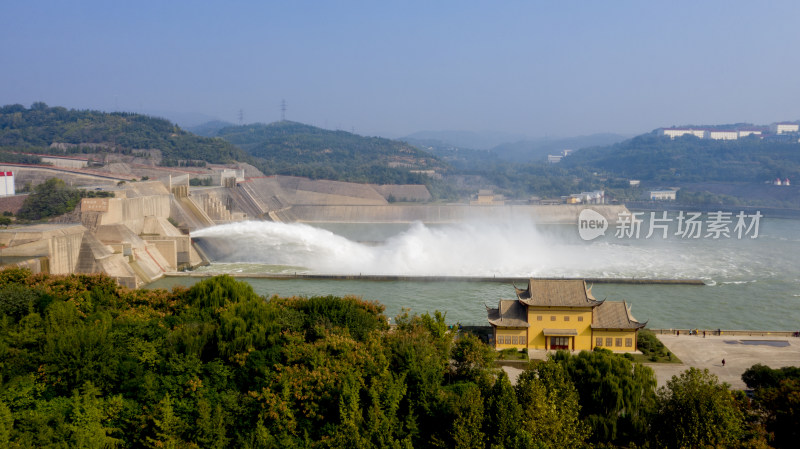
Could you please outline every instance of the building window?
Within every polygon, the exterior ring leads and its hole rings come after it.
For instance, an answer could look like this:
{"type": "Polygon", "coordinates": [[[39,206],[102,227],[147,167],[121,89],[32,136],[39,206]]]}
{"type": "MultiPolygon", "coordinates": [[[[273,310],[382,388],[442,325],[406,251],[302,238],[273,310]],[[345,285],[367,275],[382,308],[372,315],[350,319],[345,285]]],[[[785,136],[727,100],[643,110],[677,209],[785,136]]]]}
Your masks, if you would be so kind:
{"type": "Polygon", "coordinates": [[[564,321],[569,321],[570,319],[570,317],[568,316],[564,316],[564,321]]]}
{"type": "Polygon", "coordinates": [[[577,321],[579,322],[583,322],[584,317],[582,316],[578,316],[577,321]]]}
{"type": "Polygon", "coordinates": [[[556,321],[556,316],[551,316],[551,321],[556,321]]]}
{"type": "Polygon", "coordinates": [[[633,339],[631,338],[626,338],[625,341],[625,346],[628,347],[632,347],[633,345],[633,339]]]}
{"type": "Polygon", "coordinates": [[[516,336],[512,336],[512,344],[516,345],[517,343],[517,341],[518,337],[516,336]]]}
{"type": "Polygon", "coordinates": [[[613,347],[613,339],[611,337],[607,337],[605,341],[605,346],[611,347],[612,345],[613,347]]]}
{"type": "Polygon", "coordinates": [[[543,319],[544,318],[540,315],[538,316],[537,317],[537,321],[542,321],[543,319]]]}
{"type": "Polygon", "coordinates": [[[519,339],[519,344],[521,345],[525,345],[526,343],[526,337],[522,336],[520,336],[519,339]]]}
{"type": "Polygon", "coordinates": [[[601,337],[597,337],[596,340],[596,346],[599,346],[597,347],[603,346],[603,338],[601,337]]]}
{"type": "Polygon", "coordinates": [[[615,342],[615,346],[620,347],[622,347],[622,338],[616,338],[615,342]]]}
{"type": "Polygon", "coordinates": [[[511,344],[511,338],[510,336],[506,336],[505,339],[505,344],[511,344]]]}

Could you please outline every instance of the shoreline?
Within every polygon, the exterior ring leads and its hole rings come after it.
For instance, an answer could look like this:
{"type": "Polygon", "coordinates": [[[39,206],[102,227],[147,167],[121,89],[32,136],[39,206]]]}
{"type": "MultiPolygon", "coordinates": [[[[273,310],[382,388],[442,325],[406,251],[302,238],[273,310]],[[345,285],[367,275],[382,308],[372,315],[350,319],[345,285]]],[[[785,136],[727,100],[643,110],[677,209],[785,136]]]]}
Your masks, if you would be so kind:
{"type": "MultiPolygon", "coordinates": [[[[170,272],[164,274],[164,277],[179,277],[202,278],[211,277],[225,274],[237,278],[251,278],[285,280],[295,279],[310,280],[358,280],[378,282],[404,281],[409,282],[493,282],[504,283],[527,282],[531,277],[508,277],[458,276],[419,276],[397,275],[386,275],[302,274],[270,274],[222,273],[170,272]]],[[[636,278],[574,278],[564,277],[562,278],[547,278],[568,280],[581,279],[593,284],[621,284],[644,285],[683,285],[702,286],[706,285],[702,279],[658,279],[636,278]]]]}

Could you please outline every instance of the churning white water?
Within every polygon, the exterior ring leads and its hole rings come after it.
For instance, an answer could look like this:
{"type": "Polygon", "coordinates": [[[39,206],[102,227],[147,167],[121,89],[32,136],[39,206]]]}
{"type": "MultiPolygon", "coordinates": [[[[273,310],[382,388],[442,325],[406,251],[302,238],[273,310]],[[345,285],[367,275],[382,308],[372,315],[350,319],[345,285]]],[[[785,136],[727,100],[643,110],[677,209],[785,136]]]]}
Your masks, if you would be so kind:
{"type": "MultiPolygon", "coordinates": [[[[313,273],[510,276],[621,277],[661,278],[708,278],[707,286],[686,286],[595,284],[595,297],[629,301],[636,317],[654,327],[796,330],[800,319],[800,221],[764,219],[758,239],[680,239],[672,235],[667,239],[618,239],[612,234],[591,242],[581,241],[576,226],[538,226],[528,223],[473,223],[435,226],[392,224],[319,224],[315,227],[299,224],[247,222],[209,228],[192,234],[215,251],[215,262],[197,271],[241,274],[309,272],[313,273]]],[[[513,297],[512,286],[493,282],[424,282],[402,281],[389,282],[244,278],[262,296],[356,295],[386,304],[388,316],[395,316],[405,307],[417,312],[446,310],[449,322],[486,323],[485,304],[496,304],[497,299],[513,297]]],[[[152,288],[194,284],[199,278],[171,277],[153,283],[152,288]]]]}
{"type": "MultiPolygon", "coordinates": [[[[404,231],[372,244],[351,240],[328,230],[303,224],[248,221],[211,227],[193,233],[193,237],[207,242],[217,249],[214,262],[286,266],[290,270],[326,274],[380,274],[384,275],[525,276],[686,278],[709,278],[746,274],[746,255],[738,251],[726,251],[726,242],[684,242],[672,240],[622,240],[608,236],[593,242],[579,240],[575,227],[566,226],[544,230],[529,222],[499,223],[467,223],[433,226],[416,223],[404,231]]],[[[371,225],[362,225],[360,229],[367,234],[371,225]]]]}

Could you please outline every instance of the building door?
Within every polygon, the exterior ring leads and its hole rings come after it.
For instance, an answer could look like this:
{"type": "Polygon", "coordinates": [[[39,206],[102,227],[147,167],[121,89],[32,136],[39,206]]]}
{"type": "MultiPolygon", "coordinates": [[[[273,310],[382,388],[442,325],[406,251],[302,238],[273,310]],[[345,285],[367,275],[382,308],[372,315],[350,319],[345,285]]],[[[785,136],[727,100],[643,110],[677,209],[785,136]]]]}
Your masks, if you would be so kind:
{"type": "Polygon", "coordinates": [[[550,345],[550,349],[555,350],[570,350],[570,337],[550,337],[551,344],[550,345]]]}

